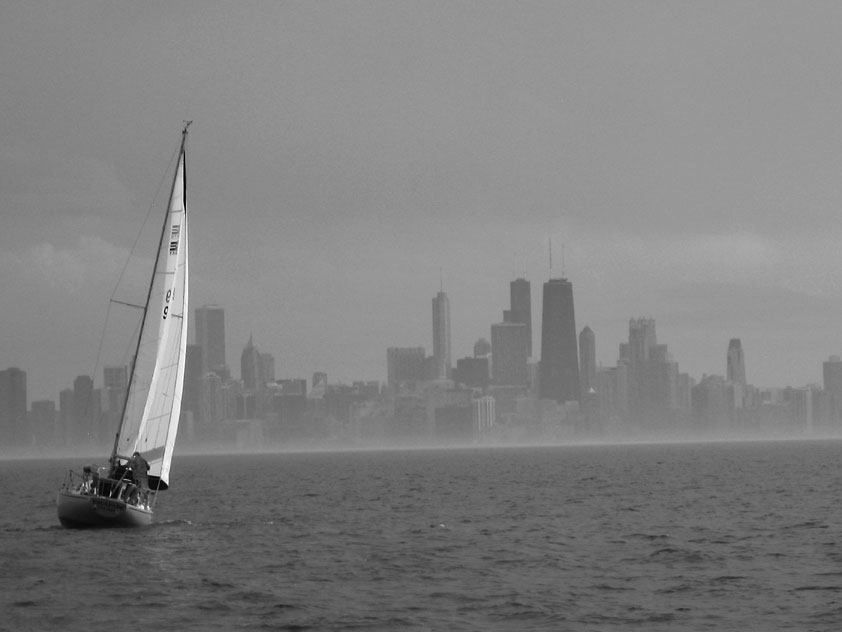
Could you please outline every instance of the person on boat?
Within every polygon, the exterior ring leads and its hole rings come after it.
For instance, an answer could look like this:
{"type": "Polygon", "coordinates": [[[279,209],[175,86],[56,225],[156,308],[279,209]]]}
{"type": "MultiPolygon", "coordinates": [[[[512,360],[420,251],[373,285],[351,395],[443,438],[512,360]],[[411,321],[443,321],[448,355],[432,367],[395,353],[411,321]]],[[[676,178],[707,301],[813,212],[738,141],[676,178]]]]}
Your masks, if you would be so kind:
{"type": "Polygon", "coordinates": [[[109,473],[108,477],[112,479],[118,480],[122,479],[125,475],[128,469],[127,465],[122,465],[120,462],[121,457],[116,455],[109,460],[111,464],[109,473]]]}
{"type": "Polygon", "coordinates": [[[141,455],[138,451],[135,451],[129,461],[129,466],[131,469],[135,484],[139,489],[141,494],[140,499],[144,505],[147,501],[148,493],[148,478],[149,464],[141,455]]]}
{"type": "Polygon", "coordinates": [[[83,468],[83,474],[81,486],[79,491],[84,494],[89,494],[92,492],[93,476],[92,467],[89,465],[85,465],[83,468]]]}

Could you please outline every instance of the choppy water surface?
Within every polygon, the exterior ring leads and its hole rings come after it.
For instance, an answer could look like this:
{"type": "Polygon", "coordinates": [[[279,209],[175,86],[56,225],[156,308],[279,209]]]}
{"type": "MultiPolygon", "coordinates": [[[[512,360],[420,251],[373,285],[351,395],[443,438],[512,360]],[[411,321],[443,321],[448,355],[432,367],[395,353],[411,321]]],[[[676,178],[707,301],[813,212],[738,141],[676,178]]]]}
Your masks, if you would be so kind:
{"type": "Polygon", "coordinates": [[[154,527],[131,530],[73,531],[58,527],[54,496],[66,467],[80,464],[61,461],[0,461],[4,510],[0,516],[0,630],[164,629],[169,630],[627,630],[842,630],[842,512],[837,501],[842,484],[839,441],[771,443],[652,445],[176,457],[170,490],[161,495],[154,527]]]}

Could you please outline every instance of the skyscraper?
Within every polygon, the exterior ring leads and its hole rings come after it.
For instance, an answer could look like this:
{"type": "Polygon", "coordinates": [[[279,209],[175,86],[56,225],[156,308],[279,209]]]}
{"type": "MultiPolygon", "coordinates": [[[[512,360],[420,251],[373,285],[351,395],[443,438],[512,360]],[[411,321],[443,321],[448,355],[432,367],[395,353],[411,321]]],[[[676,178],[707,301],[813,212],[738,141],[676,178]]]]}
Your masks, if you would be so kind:
{"type": "Polygon", "coordinates": [[[223,374],[226,366],[224,312],[223,308],[212,305],[207,305],[195,309],[195,336],[196,344],[202,348],[203,372],[213,371],[223,374]]]}
{"type": "Polygon", "coordinates": [[[186,350],[185,366],[182,399],[182,411],[191,411],[193,414],[193,419],[200,424],[203,422],[201,415],[202,408],[201,403],[201,386],[203,374],[203,352],[201,346],[196,344],[188,344],[186,350]]]}
{"type": "Polygon", "coordinates": [[[445,292],[440,291],[432,301],[433,343],[433,352],[435,379],[448,379],[451,369],[451,339],[449,300],[445,292]]]}
{"type": "Polygon", "coordinates": [[[128,368],[124,365],[122,366],[106,366],[103,371],[104,385],[105,388],[121,389],[125,390],[128,386],[128,368]]]}
{"type": "Polygon", "coordinates": [[[726,376],[728,380],[739,384],[746,385],[746,373],[744,356],[740,338],[735,338],[730,340],[727,355],[727,371],[726,376]]]}
{"type": "Polygon", "coordinates": [[[275,359],[273,355],[269,353],[260,353],[260,361],[263,380],[264,383],[271,383],[275,381],[275,359]]]}
{"type": "Polygon", "coordinates": [[[394,388],[405,382],[417,383],[424,380],[425,349],[421,347],[403,348],[389,347],[387,351],[387,380],[389,387],[394,388]]]}
{"type": "Polygon", "coordinates": [[[74,420],[75,424],[73,441],[80,445],[96,445],[96,441],[104,437],[100,437],[100,425],[102,409],[101,391],[94,388],[94,381],[90,376],[81,375],[74,378],[73,396],[74,420]]]}
{"type": "Polygon", "coordinates": [[[19,368],[12,367],[0,372],[0,445],[24,445],[30,443],[30,433],[27,427],[27,373],[19,368]]]}
{"type": "Polygon", "coordinates": [[[60,446],[67,446],[74,445],[78,442],[75,430],[77,426],[75,415],[74,393],[73,389],[67,388],[60,391],[59,398],[59,421],[56,436],[56,443],[60,446]]]}
{"type": "Polygon", "coordinates": [[[505,322],[491,325],[492,351],[492,383],[496,386],[526,386],[529,378],[527,364],[528,360],[526,343],[527,337],[527,326],[523,323],[505,322]]]}
{"type": "Polygon", "coordinates": [[[689,400],[680,396],[687,391],[679,386],[683,379],[666,345],[657,343],[656,326],[655,320],[651,318],[638,318],[629,320],[629,342],[621,345],[621,360],[628,363],[628,381],[629,413],[632,421],[648,432],[660,432],[672,428],[679,415],[684,414],[689,407],[689,400]]]}
{"type": "Polygon", "coordinates": [[[30,429],[34,437],[36,445],[45,446],[55,444],[55,439],[57,416],[55,402],[51,400],[38,400],[31,403],[30,416],[30,429]]]}
{"type": "Polygon", "coordinates": [[[489,384],[490,369],[489,356],[483,357],[469,357],[457,359],[456,366],[453,371],[452,376],[453,381],[458,385],[463,385],[470,388],[476,388],[485,389],[489,384]]]}
{"type": "Polygon", "coordinates": [[[596,365],[595,340],[595,335],[588,325],[580,332],[579,339],[579,363],[582,393],[587,393],[591,387],[595,387],[596,365]]]}
{"type": "Polygon", "coordinates": [[[579,400],[580,394],[579,368],[572,284],[565,278],[555,278],[546,282],[543,287],[542,328],[540,371],[540,398],[553,399],[560,403],[579,400]]]}
{"type": "Polygon", "coordinates": [[[256,390],[263,387],[264,384],[262,376],[262,365],[259,352],[254,345],[252,336],[250,334],[250,338],[241,355],[241,378],[245,389],[252,390],[256,390]]]}
{"type": "Polygon", "coordinates": [[[100,438],[104,440],[113,433],[117,432],[120,424],[128,388],[128,367],[124,366],[105,366],[103,373],[103,390],[102,403],[104,408],[101,426],[100,438]]]}
{"type": "Polygon", "coordinates": [[[627,348],[627,358],[630,364],[633,369],[638,366],[648,362],[650,358],[650,352],[657,344],[657,338],[654,318],[629,319],[629,340],[627,348]]]}
{"type": "Polygon", "coordinates": [[[510,283],[510,300],[509,321],[515,323],[521,323],[526,325],[526,343],[527,358],[532,357],[532,326],[531,303],[531,285],[529,281],[523,278],[518,278],[510,283]]]}
{"type": "Polygon", "coordinates": [[[842,413],[842,359],[836,355],[832,355],[823,364],[823,385],[831,400],[832,425],[836,426],[842,413]]]}

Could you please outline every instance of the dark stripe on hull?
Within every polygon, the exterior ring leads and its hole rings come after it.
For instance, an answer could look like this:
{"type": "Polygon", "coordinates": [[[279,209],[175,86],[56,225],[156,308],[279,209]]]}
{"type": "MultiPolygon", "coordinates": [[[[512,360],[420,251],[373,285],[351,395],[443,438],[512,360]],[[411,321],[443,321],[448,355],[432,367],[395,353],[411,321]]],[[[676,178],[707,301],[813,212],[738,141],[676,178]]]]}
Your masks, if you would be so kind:
{"type": "Polygon", "coordinates": [[[149,526],[152,522],[152,510],[126,504],[124,501],[95,495],[84,494],[68,491],[59,491],[57,501],[57,511],[59,520],[64,527],[73,528],[92,528],[101,527],[110,528],[149,526]]]}

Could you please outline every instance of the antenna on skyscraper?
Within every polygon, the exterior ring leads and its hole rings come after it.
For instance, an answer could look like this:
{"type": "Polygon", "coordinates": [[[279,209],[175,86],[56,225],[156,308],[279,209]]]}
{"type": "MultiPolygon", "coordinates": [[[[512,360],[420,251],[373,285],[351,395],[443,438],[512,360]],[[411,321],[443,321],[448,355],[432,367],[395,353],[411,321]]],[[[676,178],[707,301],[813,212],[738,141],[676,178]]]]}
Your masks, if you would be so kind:
{"type": "Polygon", "coordinates": [[[551,237],[548,237],[548,244],[549,266],[549,277],[552,278],[552,244],[551,237]]]}
{"type": "Polygon", "coordinates": [[[562,263],[561,274],[562,278],[565,278],[565,246],[563,242],[562,247],[562,263]]]}

